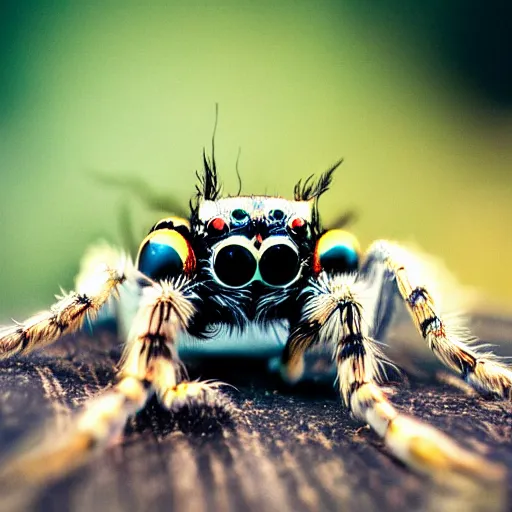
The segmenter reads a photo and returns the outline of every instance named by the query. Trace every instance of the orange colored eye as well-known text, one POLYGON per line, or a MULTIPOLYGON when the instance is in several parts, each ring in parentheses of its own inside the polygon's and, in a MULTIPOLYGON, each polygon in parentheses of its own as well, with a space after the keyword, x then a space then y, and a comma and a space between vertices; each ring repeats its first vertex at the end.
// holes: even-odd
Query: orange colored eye
POLYGON ((359 265, 360 249, 359 243, 355 236, 344 230, 338 229, 334 229, 328 231, 321 236, 317 243, 314 254, 313 261, 313 270, 315 274, 319 274, 323 270, 327 272, 338 273, 351 272, 357 270, 359 265))
POLYGON ((289 227, 293 232, 298 233, 302 232, 306 227, 306 222, 303 218, 299 217, 293 217, 289 223, 289 227))
POLYGON ((182 274, 189 275, 195 271, 196 265, 196 259, 190 244, 181 233, 173 229, 167 229, 163 228, 152 232, 145 238, 140 247, 137 259, 137 266, 140 271, 149 277, 155 280, 169 279, 178 276, 182 274))
POLYGON ((229 231, 229 227, 225 220, 221 217, 216 217, 209 221, 207 228, 208 234, 215 236, 219 236, 225 234, 229 231))

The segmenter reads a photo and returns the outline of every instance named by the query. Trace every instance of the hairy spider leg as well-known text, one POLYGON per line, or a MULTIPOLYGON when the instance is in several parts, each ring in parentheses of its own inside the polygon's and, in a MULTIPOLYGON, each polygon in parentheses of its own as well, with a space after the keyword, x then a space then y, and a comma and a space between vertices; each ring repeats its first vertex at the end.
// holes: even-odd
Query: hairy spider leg
POLYGON ((59 440, 43 444, 39 449, 16 456, 5 467, 2 477, 18 477, 37 482, 48 481, 87 461, 89 455, 99 448, 116 440, 121 434, 128 418, 142 409, 153 394, 162 395, 162 390, 174 390, 178 397, 185 396, 187 384, 194 392, 189 391, 188 395, 195 397, 201 389, 214 390, 212 383, 185 383, 177 384, 181 376, 181 364, 178 358, 175 343, 178 333, 186 329, 190 320, 196 311, 191 301, 193 294, 187 291, 188 280, 179 279, 174 282, 153 283, 143 289, 142 299, 125 347, 115 385, 87 402, 74 419, 69 431, 59 440))
POLYGON ((397 290, 405 303, 414 323, 434 354, 447 366, 458 373, 464 380, 481 393, 501 398, 512 399, 512 370, 494 354, 479 347, 476 339, 462 322, 462 318, 443 319, 430 289, 434 283, 426 283, 428 275, 418 257, 404 248, 387 241, 377 241, 372 244, 367 254, 367 260, 370 265, 384 265, 389 273, 389 277, 396 282, 397 290))
POLYGON ((179 358, 175 341, 181 332, 185 331, 196 311, 193 301, 198 299, 197 295, 188 290, 190 282, 183 277, 171 282, 165 281, 151 287, 144 288, 142 302, 139 308, 139 312, 134 321, 122 361, 122 373, 143 375, 149 381, 161 405, 167 409, 175 411, 186 405, 213 404, 221 406, 221 396, 216 392, 221 383, 214 381, 201 382, 197 381, 191 382, 185 379, 184 368, 179 358), (146 366, 139 370, 141 362, 139 354, 144 357, 147 362, 146 366))
POLYGON ((26 354, 55 342, 63 335, 79 330, 87 317, 94 318, 100 309, 134 270, 130 261, 123 253, 106 245, 93 248, 84 258, 81 271, 76 279, 76 290, 57 297, 58 301, 48 310, 39 313, 22 322, 0 328, 0 359, 5 359, 18 354, 26 354))
POLYGON ((282 374, 287 380, 295 381, 300 378, 305 351, 316 343, 324 344, 331 348, 337 369, 339 391, 346 406, 356 418, 370 425, 384 441, 386 446, 393 455, 414 469, 437 477, 449 471, 474 476, 489 478, 499 478, 502 474, 501 468, 466 450, 437 429, 409 415, 400 413, 391 403, 379 385, 386 379, 386 365, 392 365, 369 334, 369 326, 364 315, 365 292, 370 288, 357 274, 337 274, 330 277, 323 271, 302 293, 303 304, 299 321, 292 327, 282 361, 282 374))
POLYGON ((226 384, 219 381, 182 381, 176 384, 173 377, 175 370, 173 363, 168 357, 162 355, 154 360, 152 364, 150 377, 153 388, 156 393, 159 403, 165 408, 170 411, 177 411, 185 406, 191 407, 198 406, 204 406, 208 409, 222 410, 224 412, 228 412, 229 408, 229 403, 217 389, 226 384))

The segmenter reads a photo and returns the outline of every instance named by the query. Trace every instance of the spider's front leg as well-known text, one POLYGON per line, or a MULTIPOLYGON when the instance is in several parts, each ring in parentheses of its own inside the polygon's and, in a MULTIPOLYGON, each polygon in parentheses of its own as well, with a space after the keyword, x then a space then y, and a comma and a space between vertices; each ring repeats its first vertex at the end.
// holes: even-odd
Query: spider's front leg
MULTIPOLYGON (((127 279, 141 291, 138 309, 129 331, 115 384, 109 389, 86 403, 83 410, 76 415, 70 429, 56 440, 44 443, 37 450, 17 455, 7 465, 2 475, 7 478, 18 477, 38 482, 54 478, 85 461, 91 452, 119 437, 128 418, 143 408, 151 396, 156 393, 163 406, 173 410, 187 404, 208 402, 217 406, 223 406, 216 394, 217 382, 183 382, 183 366, 178 357, 176 343, 179 333, 187 330, 200 302, 200 297, 193 291, 198 288, 193 251, 183 235, 170 228, 156 230, 143 242, 138 259, 138 270, 132 269, 127 279), (166 277, 159 277, 163 268, 166 277)), ((89 267, 97 268, 97 256, 88 260, 83 274, 90 277, 89 267)))
MULTIPOLYGON (((321 270, 301 295, 301 312, 299 320, 292 327, 282 358, 281 372, 286 381, 295 382, 302 376, 304 355, 309 348, 318 343, 323 344, 332 350, 337 372, 339 390, 345 405, 356 418, 368 424, 384 441, 391 453, 409 466, 432 476, 452 472, 488 478, 498 478, 502 476, 501 468, 497 467, 476 454, 467 451, 437 429, 409 415, 400 413, 392 404, 380 386, 386 377, 386 365, 392 365, 369 334, 369 327, 365 315, 364 304, 373 304, 369 286, 363 274, 334 272, 332 268, 329 273, 321 270)), ((349 261, 342 258, 345 265, 349 261)))
POLYGON ((177 337, 186 330, 193 316, 197 313, 195 305, 200 298, 191 290, 195 285, 186 279, 179 278, 170 282, 164 281, 144 289, 141 303, 130 333, 123 357, 120 375, 135 375, 140 379, 148 382, 161 405, 171 411, 176 411, 185 405, 204 404, 214 404, 221 407, 225 404, 216 390, 222 384, 215 381, 189 381, 184 378, 184 367, 178 356, 176 342, 177 337))
POLYGON ((182 365, 178 358, 175 343, 178 333, 185 330, 196 311, 192 301, 198 298, 190 290, 190 281, 182 279, 169 282, 154 283, 143 288, 141 302, 126 344, 115 383, 111 388, 90 400, 76 416, 68 431, 58 438, 42 444, 38 449, 16 455, 6 466, 2 475, 6 479, 18 478, 34 482, 42 482, 55 478, 86 461, 89 455, 103 446, 116 440, 121 434, 128 418, 143 408, 151 396, 156 393, 163 405, 175 409, 184 404, 210 397, 215 391, 215 383, 181 382, 182 365))
POLYGON ((112 295, 116 293, 117 289, 133 272, 133 266, 127 257, 121 252, 109 246, 104 245, 93 248, 84 258, 81 270, 76 280, 76 290, 57 297, 58 301, 48 310, 39 313, 22 322, 17 322, 13 325, 0 328, 0 359, 5 359, 18 354, 26 354, 55 342, 63 335, 77 331, 87 317, 93 318, 112 295))

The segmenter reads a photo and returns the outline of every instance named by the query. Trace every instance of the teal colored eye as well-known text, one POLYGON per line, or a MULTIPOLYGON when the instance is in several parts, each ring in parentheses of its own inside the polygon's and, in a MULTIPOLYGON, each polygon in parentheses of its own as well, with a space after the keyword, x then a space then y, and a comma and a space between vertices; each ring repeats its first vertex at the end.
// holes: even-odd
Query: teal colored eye
POLYGON ((231 212, 231 216, 232 220, 236 223, 244 223, 248 221, 249 220, 249 216, 248 212, 242 209, 236 209, 231 212))
POLYGON ((320 264, 323 269, 328 272, 333 271, 346 271, 348 272, 357 270, 359 261, 359 256, 356 250, 352 247, 341 245, 335 246, 320 256, 320 264))
POLYGON ((160 229, 149 234, 141 245, 137 260, 138 269, 153 280, 158 280, 169 279, 184 274, 191 274, 195 269, 195 257, 190 246, 184 237, 178 232, 174 230, 164 229, 160 229))
POLYGON ((171 246, 151 241, 148 241, 145 246, 141 249, 139 257, 139 270, 153 280, 161 280, 176 276, 183 272, 184 263, 181 259, 177 251, 171 246))
POLYGON ((352 272, 358 269, 359 263, 360 247, 356 238, 350 233, 346 231, 338 229, 334 229, 326 232, 319 239, 316 246, 313 261, 313 271, 317 274, 323 271, 334 273, 352 272))

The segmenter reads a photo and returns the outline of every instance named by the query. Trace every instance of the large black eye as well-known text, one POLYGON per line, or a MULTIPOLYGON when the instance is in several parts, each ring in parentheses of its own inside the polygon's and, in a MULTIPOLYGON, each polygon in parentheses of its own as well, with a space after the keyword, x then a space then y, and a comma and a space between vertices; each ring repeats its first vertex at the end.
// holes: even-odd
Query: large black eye
POLYGON ((150 233, 142 244, 137 259, 138 265, 138 269, 153 280, 160 280, 172 278, 184 273, 189 274, 193 272, 195 268, 195 257, 189 244, 181 234, 174 230, 163 229, 150 233))
POLYGON ((215 273, 221 282, 229 286, 236 287, 242 286, 248 283, 253 277, 256 271, 257 263, 253 255, 247 248, 240 245, 231 244, 220 249, 215 259, 214 266, 215 273))
POLYGON ((296 251, 288 245, 284 244, 276 244, 265 250, 259 262, 259 269, 263 281, 272 286, 283 286, 293 281, 297 276, 299 272, 299 257, 296 251))

